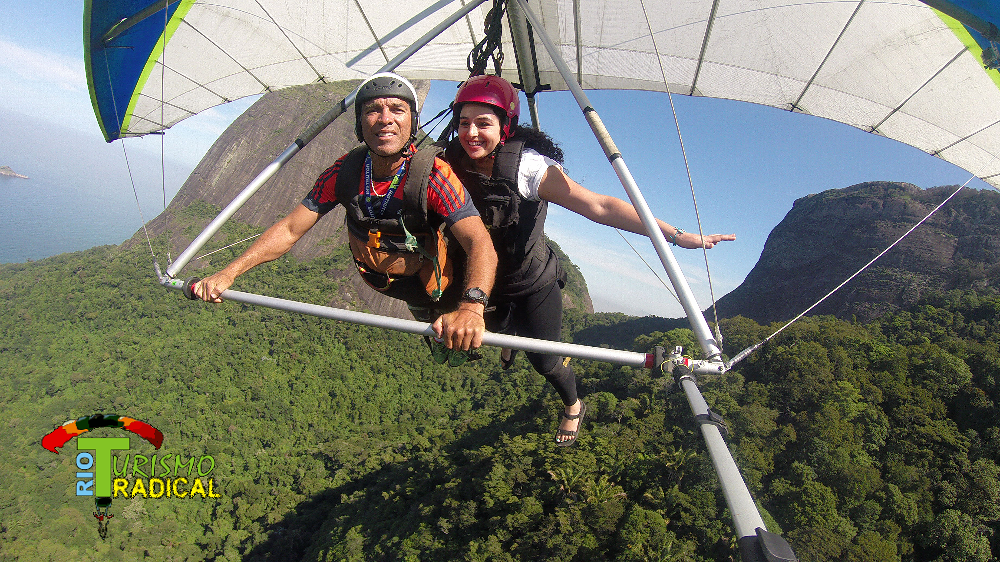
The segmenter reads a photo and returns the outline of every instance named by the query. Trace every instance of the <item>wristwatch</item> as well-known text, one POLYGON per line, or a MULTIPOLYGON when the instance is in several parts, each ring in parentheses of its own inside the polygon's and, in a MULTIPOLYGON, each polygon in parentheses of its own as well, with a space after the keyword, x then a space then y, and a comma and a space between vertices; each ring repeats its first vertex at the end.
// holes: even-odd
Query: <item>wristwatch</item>
POLYGON ((478 287, 473 287, 466 290, 461 297, 461 302, 466 302, 482 304, 485 307, 488 303, 489 297, 483 290, 478 287))

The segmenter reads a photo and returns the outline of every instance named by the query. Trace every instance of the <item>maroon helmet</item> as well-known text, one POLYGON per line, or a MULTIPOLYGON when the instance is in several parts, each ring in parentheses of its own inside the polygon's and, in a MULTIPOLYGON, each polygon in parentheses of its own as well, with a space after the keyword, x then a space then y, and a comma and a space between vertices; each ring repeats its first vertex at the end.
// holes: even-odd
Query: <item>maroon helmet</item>
POLYGON ((501 129, 501 142, 505 141, 510 135, 512 130, 517 124, 520 107, 520 103, 517 90, 506 80, 498 76, 490 75, 478 75, 470 78, 460 86, 454 101, 454 109, 456 122, 463 103, 476 103, 488 105, 498 108, 502 116, 506 116, 501 129))

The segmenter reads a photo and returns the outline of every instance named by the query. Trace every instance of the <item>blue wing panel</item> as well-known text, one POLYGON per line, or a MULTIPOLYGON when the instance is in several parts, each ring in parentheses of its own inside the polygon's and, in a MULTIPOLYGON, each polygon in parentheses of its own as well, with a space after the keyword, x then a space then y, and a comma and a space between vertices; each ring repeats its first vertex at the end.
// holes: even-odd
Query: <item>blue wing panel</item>
POLYGON ((162 0, 87 0, 84 15, 84 50, 86 57, 86 67, 92 102, 103 133, 108 143, 121 137, 126 110, 137 93, 136 87, 166 27, 166 20, 173 15, 180 3, 175 1, 164 9, 159 9, 106 42, 103 38, 113 26, 146 10, 167 4, 162 0))

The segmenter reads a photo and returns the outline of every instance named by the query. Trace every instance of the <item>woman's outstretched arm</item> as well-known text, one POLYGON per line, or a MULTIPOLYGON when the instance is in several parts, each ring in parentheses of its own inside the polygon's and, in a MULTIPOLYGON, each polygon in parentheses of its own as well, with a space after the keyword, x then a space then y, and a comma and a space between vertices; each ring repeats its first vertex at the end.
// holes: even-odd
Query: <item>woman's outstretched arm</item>
MULTIPOLYGON (((539 197, 575 212, 595 222, 623 230, 645 235, 646 231, 634 207, 630 204, 620 199, 590 191, 570 178, 557 166, 549 166, 538 188, 539 197)), ((661 220, 657 219, 657 223, 666 239, 682 247, 691 249, 704 247, 709 248, 722 241, 732 241, 736 239, 736 234, 716 234, 701 236, 696 233, 683 232, 661 220)))

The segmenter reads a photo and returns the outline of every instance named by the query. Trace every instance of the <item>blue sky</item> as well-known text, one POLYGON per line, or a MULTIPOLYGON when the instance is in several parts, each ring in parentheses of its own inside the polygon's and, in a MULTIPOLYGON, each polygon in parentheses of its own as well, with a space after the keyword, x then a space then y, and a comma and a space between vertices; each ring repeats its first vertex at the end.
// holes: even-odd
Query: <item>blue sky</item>
MULTIPOLYGON (((872 180, 905 181, 923 187, 966 183, 971 174, 910 147, 830 121, 737 102, 673 96, 704 232, 736 232, 738 239, 708 251, 708 262, 715 299, 739 286, 758 259, 768 234, 790 209, 795 199, 813 193, 872 180)), ((82 50, 82 2, 64 3, 0 2, 0 108, 73 129, 102 140, 87 91, 82 50)), ((667 95, 644 92, 588 92, 655 215, 688 231, 698 231, 692 196, 667 95)), ((545 229, 583 270, 597 310, 675 317, 682 315, 680 307, 617 232, 553 206, 545 229)), ((628 199, 571 95, 559 91, 539 95, 540 125, 559 141, 567 155, 567 173, 589 189, 628 199)), ((192 168, 226 126, 250 104, 244 100, 205 112, 172 128, 163 140, 167 158, 192 168)), ((712 304, 704 256, 701 251, 674 251, 702 309, 712 304)), ((434 82, 427 101, 425 115, 442 109, 454 93, 454 83, 434 82)), ((667 279, 648 241, 639 235, 624 234, 662 279, 667 279)), ((160 137, 127 140, 129 150, 160 152, 160 137)), ((123 159, 118 143, 106 146, 108 159, 123 159)), ((969 186, 985 188, 977 179, 969 186)))

